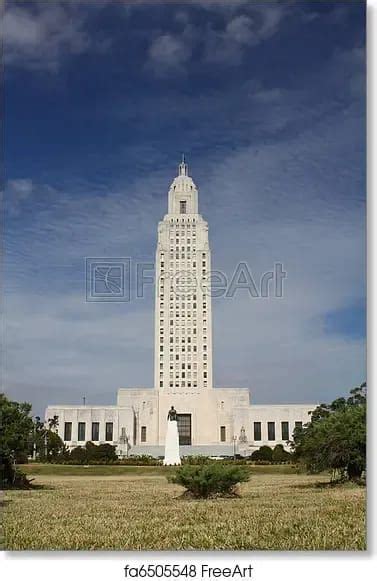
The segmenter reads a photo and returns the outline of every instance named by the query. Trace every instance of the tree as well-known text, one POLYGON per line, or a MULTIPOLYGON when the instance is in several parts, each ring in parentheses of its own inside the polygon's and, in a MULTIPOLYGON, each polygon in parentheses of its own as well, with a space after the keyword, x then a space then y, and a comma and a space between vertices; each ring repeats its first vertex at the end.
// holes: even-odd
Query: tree
POLYGON ((0 456, 1 460, 0 471, 0 477, 4 486, 28 486, 29 482, 25 475, 15 469, 15 464, 19 458, 23 459, 27 456, 30 446, 33 429, 33 421, 30 415, 31 407, 30 403, 20 403, 9 400, 4 394, 0 394, 0 456))
POLYGON ((342 397, 335 400, 329 404, 322 404, 315 409, 311 415, 311 421, 303 427, 295 429, 291 444, 296 458, 304 463, 310 472, 319 472, 325 470, 332 470, 351 480, 359 479, 366 466, 366 386, 364 382, 360 387, 354 388, 347 399, 342 397))
POLYGON ((65 444, 56 431, 58 424, 58 416, 54 414, 53 418, 49 418, 47 421, 47 425, 43 422, 39 416, 35 416, 33 435, 33 443, 39 459, 48 461, 57 459, 59 456, 64 454, 66 450, 65 444))
POLYGON ((53 418, 49 418, 48 420, 48 424, 49 430, 54 431, 58 428, 59 424, 59 419, 57 415, 54 415, 53 418))
POLYGON ((0 394, 0 449, 2 454, 7 457, 11 455, 17 459, 18 454, 24 454, 28 452, 30 445, 30 440, 33 429, 33 421, 30 415, 31 407, 30 403, 20 403, 9 400, 4 394, 0 394))
POLYGON ((46 437, 46 444, 47 460, 54 460, 61 456, 63 456, 66 451, 66 447, 63 441, 58 434, 50 429, 45 431, 46 437))

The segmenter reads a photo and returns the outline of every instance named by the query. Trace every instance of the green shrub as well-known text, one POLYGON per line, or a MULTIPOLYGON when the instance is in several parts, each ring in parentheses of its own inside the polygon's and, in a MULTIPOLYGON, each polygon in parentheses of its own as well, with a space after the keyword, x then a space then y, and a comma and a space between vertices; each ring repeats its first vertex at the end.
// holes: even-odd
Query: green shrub
POLYGON ((87 452, 88 462, 93 462, 108 463, 113 460, 117 460, 116 450, 115 446, 108 444, 95 444, 91 442, 87 442, 85 446, 87 452))
POLYGON ((197 465, 202 465, 212 463, 217 461, 215 460, 214 460, 207 456, 203 455, 192 455, 188 456, 185 456, 181 458, 182 464, 197 465))
POLYGON ((235 486, 239 483, 249 481, 250 473, 246 467, 227 465, 220 463, 211 463, 197 466, 187 464, 180 467, 173 476, 168 477, 169 482, 182 485, 193 497, 200 498, 206 498, 214 496, 220 496, 235 495, 235 486))
POLYGON ((290 461, 292 458, 292 454, 283 449, 285 448, 281 444, 277 444, 273 450, 272 453, 272 461, 277 463, 286 462, 290 461))
POLYGON ((259 460, 272 462, 273 449, 268 446, 261 446, 260 448, 252 453, 252 460, 259 460))
POLYGON ((88 460, 88 456, 86 448, 82 447, 77 447, 73 449, 72 449, 69 456, 69 460, 76 464, 87 464, 88 460))

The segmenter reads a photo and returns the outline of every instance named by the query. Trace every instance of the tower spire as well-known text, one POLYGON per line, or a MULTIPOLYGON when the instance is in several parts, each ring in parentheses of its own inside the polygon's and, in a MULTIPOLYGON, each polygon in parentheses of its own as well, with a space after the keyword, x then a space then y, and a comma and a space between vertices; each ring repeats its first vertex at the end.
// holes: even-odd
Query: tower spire
POLYGON ((179 176, 187 176, 188 174, 188 167, 185 161, 185 155, 186 154, 182 153, 182 160, 180 164, 179 165, 179 176))

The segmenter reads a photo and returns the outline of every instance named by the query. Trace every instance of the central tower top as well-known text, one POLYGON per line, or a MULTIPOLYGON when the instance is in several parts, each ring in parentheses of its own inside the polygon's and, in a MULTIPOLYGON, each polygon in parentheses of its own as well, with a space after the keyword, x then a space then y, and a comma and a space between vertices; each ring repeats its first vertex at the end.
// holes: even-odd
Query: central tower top
POLYGON ((175 177, 169 189, 169 195, 168 214, 198 214, 198 192, 195 184, 191 177, 188 174, 188 166, 185 160, 185 156, 183 154, 182 160, 178 167, 178 176, 175 177))

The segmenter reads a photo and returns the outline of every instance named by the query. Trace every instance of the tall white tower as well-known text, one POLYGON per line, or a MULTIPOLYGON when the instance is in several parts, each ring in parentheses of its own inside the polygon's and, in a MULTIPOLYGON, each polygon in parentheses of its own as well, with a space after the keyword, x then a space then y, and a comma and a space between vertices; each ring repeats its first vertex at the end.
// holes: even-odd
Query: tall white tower
POLYGON ((168 212, 158 226, 158 238, 156 254, 155 332, 155 388, 166 393, 182 394, 199 393, 212 388, 212 321, 210 287, 210 252, 208 240, 208 225, 198 212, 198 191, 192 179, 188 174, 188 167, 183 158, 179 166, 178 175, 171 184, 168 195, 168 212))

